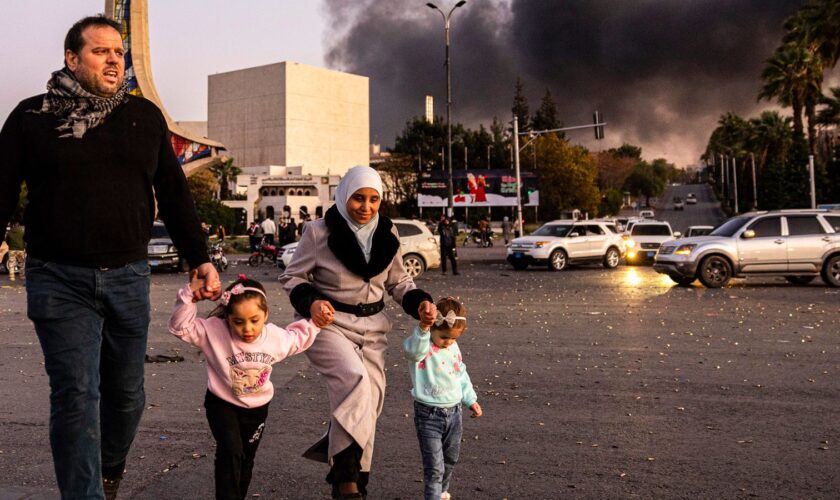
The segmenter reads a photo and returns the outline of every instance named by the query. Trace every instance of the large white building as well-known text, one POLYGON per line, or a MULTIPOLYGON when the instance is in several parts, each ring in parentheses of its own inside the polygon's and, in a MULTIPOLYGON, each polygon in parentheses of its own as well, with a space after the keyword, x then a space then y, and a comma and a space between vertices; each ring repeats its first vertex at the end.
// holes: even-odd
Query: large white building
POLYGON ((369 78, 290 62, 280 63, 212 75, 208 79, 208 135, 223 141, 238 167, 300 166, 303 174, 321 175, 329 173, 341 175, 354 165, 368 164, 369 130, 369 78))

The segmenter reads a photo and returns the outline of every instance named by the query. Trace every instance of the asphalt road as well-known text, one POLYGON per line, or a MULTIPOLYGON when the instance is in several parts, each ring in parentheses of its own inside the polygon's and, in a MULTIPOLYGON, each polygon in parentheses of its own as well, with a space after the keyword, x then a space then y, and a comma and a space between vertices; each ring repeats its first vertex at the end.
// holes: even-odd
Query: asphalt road
MULTIPOLYGON (((436 297, 453 293, 465 300, 470 326, 459 342, 486 416, 466 420, 461 462, 456 468, 452 491, 454 498, 837 498, 840 494, 840 386, 840 290, 827 288, 817 281, 807 286, 792 286, 780 279, 740 280, 725 288, 677 287, 648 267, 580 267, 557 273, 537 268, 517 273, 502 262, 503 247, 460 249, 462 276, 428 274, 417 282, 436 297)), ((202 412, 206 368, 197 350, 168 335, 165 327, 175 294, 186 276, 155 273, 152 288, 153 310, 149 354, 183 354, 184 363, 147 364, 147 409, 129 459, 122 499, 212 498, 213 441, 202 412)), ((0 498, 56 498, 48 441, 48 386, 35 333, 25 316, 25 293, 19 281, 11 285, 3 275, 0 284, 0 498)), ((277 388, 250 492, 265 499, 329 499, 323 465, 300 458, 300 453, 325 431, 328 405, 322 381, 301 354, 278 365, 272 378, 277 388)), ((422 492, 422 468, 414 430, 407 369, 398 346, 414 324, 390 302, 387 310, 395 322, 388 357, 388 390, 378 432, 370 499, 419 498, 422 492)), ((248 271, 268 286, 272 321, 283 324, 291 320, 291 309, 273 270, 248 271)), ((232 280, 240 269, 232 268, 225 277, 232 280)))

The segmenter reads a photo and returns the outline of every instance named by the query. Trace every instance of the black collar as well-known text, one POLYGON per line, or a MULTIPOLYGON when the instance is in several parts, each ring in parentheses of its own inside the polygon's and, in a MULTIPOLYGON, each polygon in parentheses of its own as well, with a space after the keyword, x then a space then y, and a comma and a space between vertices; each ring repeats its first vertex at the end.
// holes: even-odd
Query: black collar
POLYGON ((371 278, 385 271, 390 265, 400 246, 399 240, 392 232, 392 222, 386 217, 380 215, 377 227, 373 236, 371 254, 369 263, 365 261, 364 255, 355 235, 334 205, 325 214, 325 223, 329 231, 328 246, 334 255, 352 272, 367 281, 371 278))

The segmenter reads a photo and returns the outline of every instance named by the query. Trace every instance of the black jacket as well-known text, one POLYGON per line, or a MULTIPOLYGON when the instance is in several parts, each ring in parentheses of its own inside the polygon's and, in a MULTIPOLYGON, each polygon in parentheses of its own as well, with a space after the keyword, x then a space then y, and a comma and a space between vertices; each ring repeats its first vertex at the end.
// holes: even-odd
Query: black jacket
POLYGON ((23 100, 11 113, 0 132, 0 150, 5 154, 0 166, 0 228, 4 228, 18 202, 20 183, 26 181, 29 203, 25 212, 27 252, 43 260, 92 267, 112 267, 147 258, 147 246, 154 217, 156 199, 159 213, 181 255, 194 267, 209 261, 202 231, 182 168, 174 154, 167 125, 159 109, 151 101, 133 96, 113 110, 101 125, 88 130, 82 138, 60 138, 56 128, 60 123, 56 115, 30 112, 40 109, 43 99, 42 95, 23 100))

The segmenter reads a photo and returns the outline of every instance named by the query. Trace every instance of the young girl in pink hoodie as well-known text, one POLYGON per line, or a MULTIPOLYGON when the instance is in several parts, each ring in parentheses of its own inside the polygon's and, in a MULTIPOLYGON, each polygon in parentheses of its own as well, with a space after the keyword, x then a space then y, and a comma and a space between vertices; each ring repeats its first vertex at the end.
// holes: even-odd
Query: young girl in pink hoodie
POLYGON ((185 341, 200 348, 206 357, 208 380, 208 387, 205 398, 206 416, 217 445, 215 461, 216 499, 241 499, 246 497, 256 453, 265 425, 269 403, 275 393, 270 378, 273 364, 309 348, 320 330, 311 320, 301 320, 290 324, 286 329, 267 322, 268 309, 265 291, 261 284, 242 275, 221 296, 220 303, 206 319, 196 318, 197 309, 193 301, 192 289, 202 285, 193 273, 189 285, 179 290, 174 311, 169 322, 169 332, 185 341))

